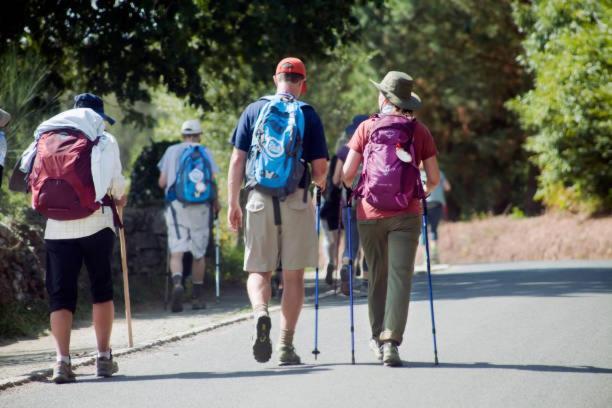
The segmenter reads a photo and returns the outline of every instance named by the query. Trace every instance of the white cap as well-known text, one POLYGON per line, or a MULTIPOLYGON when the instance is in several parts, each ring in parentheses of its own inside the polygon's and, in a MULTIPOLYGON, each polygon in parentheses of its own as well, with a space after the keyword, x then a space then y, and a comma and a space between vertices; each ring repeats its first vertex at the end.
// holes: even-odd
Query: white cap
POLYGON ((188 120, 183 123, 181 127, 181 133, 184 135, 189 135, 200 134, 202 133, 202 129, 199 121, 194 119, 195 120, 188 120))

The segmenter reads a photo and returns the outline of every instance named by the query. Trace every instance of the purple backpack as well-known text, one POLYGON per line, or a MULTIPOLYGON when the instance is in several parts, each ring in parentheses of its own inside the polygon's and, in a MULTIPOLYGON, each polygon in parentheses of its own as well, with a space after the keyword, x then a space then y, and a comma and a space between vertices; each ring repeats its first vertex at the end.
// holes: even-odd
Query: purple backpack
POLYGON ((421 199, 425 197, 419 171, 414 152, 414 131, 417 119, 409 119, 404 116, 390 115, 376 115, 374 126, 364 150, 363 168, 360 180, 356 190, 356 196, 366 200, 372 206, 381 210, 392 211, 407 209, 414 198, 421 199), (402 161, 398 156, 398 149, 406 152, 400 154, 407 158, 405 153, 409 154, 409 162, 402 161))

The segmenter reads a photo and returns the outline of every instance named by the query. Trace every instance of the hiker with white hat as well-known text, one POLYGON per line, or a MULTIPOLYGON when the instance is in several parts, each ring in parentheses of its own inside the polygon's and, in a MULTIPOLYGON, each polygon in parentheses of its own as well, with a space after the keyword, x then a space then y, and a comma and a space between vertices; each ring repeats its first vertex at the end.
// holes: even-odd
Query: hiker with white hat
POLYGON ((192 119, 184 122, 181 127, 183 141, 169 147, 157 165, 160 171, 159 186, 164 189, 167 206, 165 213, 168 237, 168 246, 170 253, 170 268, 173 285, 171 312, 175 313, 183 311, 183 300, 184 288, 182 283, 183 267, 183 255, 188 251, 193 255, 192 272, 192 309, 197 310, 205 308, 204 295, 205 256, 210 236, 211 211, 219 212, 215 175, 219 170, 209 150, 201 144, 202 128, 198 120, 192 119))

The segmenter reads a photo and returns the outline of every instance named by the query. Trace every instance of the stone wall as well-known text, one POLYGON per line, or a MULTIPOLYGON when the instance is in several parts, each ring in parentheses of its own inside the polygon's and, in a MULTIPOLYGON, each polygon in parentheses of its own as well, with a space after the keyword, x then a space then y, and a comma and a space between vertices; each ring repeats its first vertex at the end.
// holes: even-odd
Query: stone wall
MULTIPOLYGON (((124 221, 127 249, 128 268, 130 275, 141 275, 146 276, 163 275, 166 269, 167 243, 167 239, 166 228, 163 215, 163 208, 157 207, 151 207, 149 208, 126 208, 124 214, 124 221)), ((121 269, 119 249, 119 241, 117 240, 115 262, 114 269, 119 273, 121 269)))
MULTIPOLYGON (((44 227, 44 219, 32 211, 23 223, 0 224, 0 304, 7 304, 15 302, 28 302, 45 298, 44 278, 45 274, 45 254, 43 237, 44 227)), ((126 208, 124 215, 124 222, 126 235, 128 267, 130 276, 161 277, 166 271, 166 229, 163 217, 163 207, 141 209, 126 208)), ((120 246, 117 238, 113 260, 113 271, 116 278, 121 276, 120 246)), ((121 282, 120 278, 115 280, 117 284, 121 282)))

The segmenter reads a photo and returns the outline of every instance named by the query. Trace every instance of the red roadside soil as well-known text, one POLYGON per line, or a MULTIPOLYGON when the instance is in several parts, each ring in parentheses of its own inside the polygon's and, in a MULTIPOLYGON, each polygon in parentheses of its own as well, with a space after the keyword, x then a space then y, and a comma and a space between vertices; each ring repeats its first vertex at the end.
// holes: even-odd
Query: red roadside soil
POLYGON ((580 215, 550 213, 541 216, 517 219, 510 216, 498 216, 466 222, 443 222, 439 228, 439 246, 441 262, 450 264, 507 261, 534 260, 561 260, 584 259, 597 260, 612 259, 612 216, 597 218, 587 218, 580 215))

